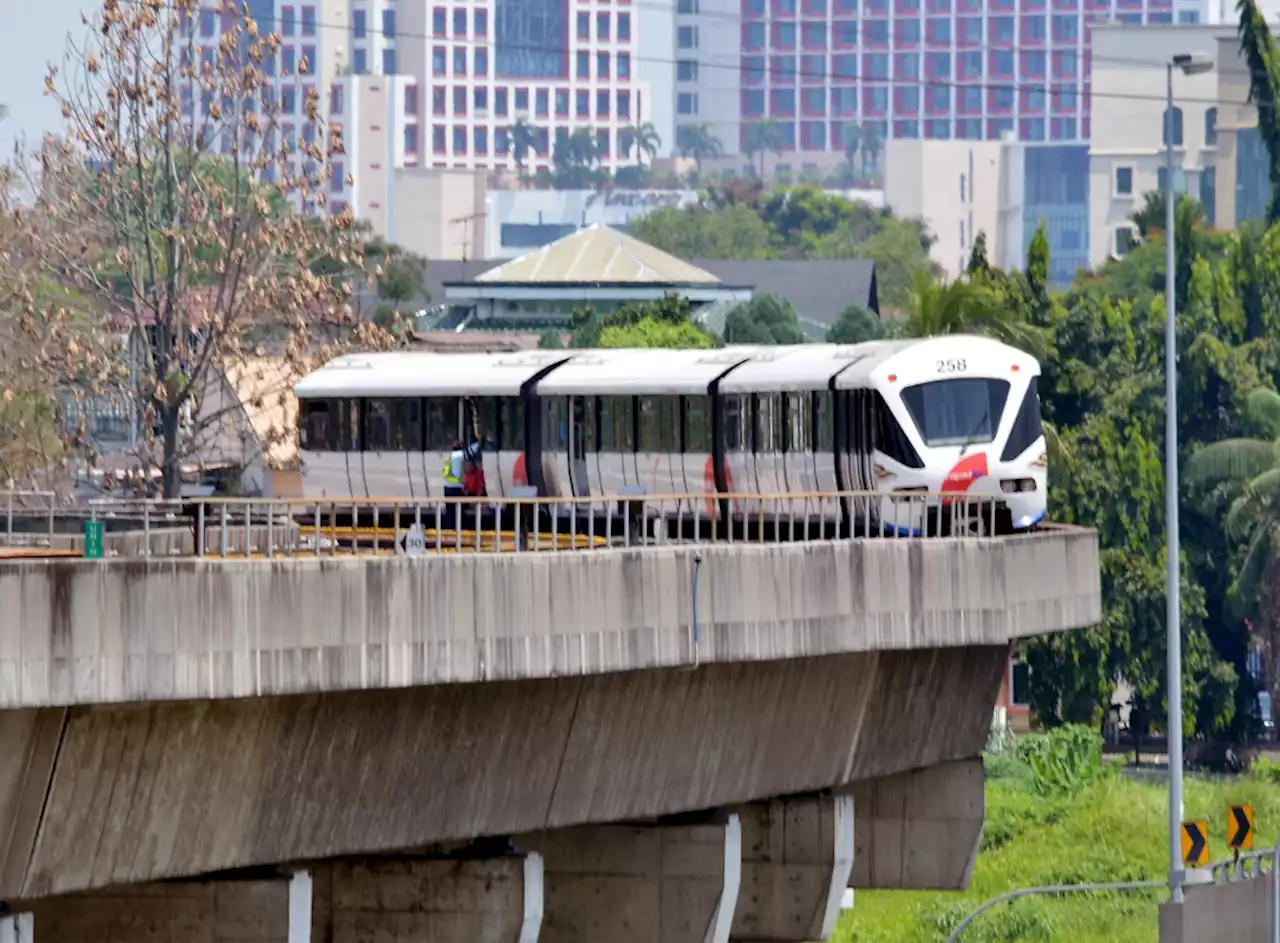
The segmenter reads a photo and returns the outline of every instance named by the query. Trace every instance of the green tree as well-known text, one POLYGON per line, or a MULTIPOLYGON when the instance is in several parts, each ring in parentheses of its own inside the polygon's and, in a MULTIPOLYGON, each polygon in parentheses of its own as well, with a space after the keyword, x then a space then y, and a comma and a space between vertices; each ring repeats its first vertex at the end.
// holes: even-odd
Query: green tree
POLYGON ((595 134, 590 128, 579 128, 566 135, 558 136, 553 150, 554 184, 557 189, 586 189, 602 183, 606 175, 598 168, 599 154, 595 134))
POLYGON ((538 347, 541 349, 561 349, 565 346, 558 331, 548 329, 540 333, 538 347))
POLYGON ((701 174, 703 162, 723 157, 723 144, 715 134, 712 127, 708 122, 698 124, 683 124, 676 127, 676 150, 681 156, 694 158, 700 175, 701 174))
POLYGON ((905 336, 922 337, 963 333, 984 334, 1029 352, 1043 355, 1047 348, 1045 336, 1042 332, 1019 317, 1019 313, 1006 304, 1000 294, 983 283, 963 278, 949 283, 937 281, 921 271, 916 275, 906 306, 902 329, 905 336))
POLYGON ((508 127, 507 141, 513 158, 520 173, 524 173, 526 160, 530 151, 536 151, 538 137, 537 132, 522 116, 508 127))
POLYGON ((645 317, 627 325, 606 326, 601 333, 599 346, 603 348, 665 348, 678 349, 715 347, 714 340, 692 323, 672 323, 652 317, 645 317))
POLYGON ((845 157, 851 172, 856 176, 859 170, 858 159, 862 154, 862 140, 861 127, 857 121, 847 121, 842 126, 842 133, 845 157))
POLYGON ((862 132, 862 149, 864 160, 863 166, 864 171, 869 167, 875 170, 879 171, 879 156, 883 148, 883 144, 878 126, 874 123, 868 123, 862 132))
POLYGON ((632 124, 620 130, 618 146, 620 152, 629 156, 633 148, 636 150, 636 157, 638 164, 645 157, 650 163, 656 156, 661 147, 661 138, 652 122, 645 122, 637 126, 632 124))
POLYGON ((687 209, 669 207, 656 210, 631 220, 628 226, 630 234, 643 242, 682 259, 756 259, 772 257, 770 230, 757 212, 747 205, 733 205, 719 211, 709 212, 699 208, 687 209))
POLYGON ((874 312, 858 304, 851 304, 843 310, 828 332, 825 339, 828 343, 853 344, 882 339, 885 335, 885 326, 874 312))
POLYGON ((764 293, 755 296, 749 301, 735 307, 726 318, 724 330, 724 340, 730 344, 771 345, 804 343, 806 339, 793 306, 790 302, 780 296, 764 293))
POLYGON ((1276 114, 1280 101, 1280 52, 1263 14, 1254 0, 1238 0, 1240 49, 1248 64, 1250 77, 1250 101, 1256 106, 1258 117, 1258 130, 1269 155, 1269 176, 1272 187, 1272 195, 1267 214, 1268 225, 1280 221, 1280 115, 1276 114))

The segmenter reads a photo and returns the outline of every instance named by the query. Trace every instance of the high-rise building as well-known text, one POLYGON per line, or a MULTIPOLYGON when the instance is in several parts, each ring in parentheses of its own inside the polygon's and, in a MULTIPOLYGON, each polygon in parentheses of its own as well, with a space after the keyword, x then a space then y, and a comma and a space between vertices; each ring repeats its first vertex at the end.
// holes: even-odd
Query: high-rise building
MULTIPOLYGON (((638 78, 638 12, 629 0, 432 0, 402 6, 397 12, 402 35, 397 37, 395 55, 398 71, 418 78, 423 166, 494 169, 516 165, 517 133, 529 146, 520 161, 529 172, 550 168, 555 143, 569 139, 575 131, 589 128, 602 169, 613 170, 635 161, 620 146, 620 134, 626 127, 643 123, 647 115, 647 88, 638 78)), ((352 0, 352 16, 380 0, 352 0)))
POLYGON ((828 163, 843 156, 846 129, 856 121, 860 140, 999 140, 1010 131, 1023 143, 1087 144, 1091 122, 1090 80, 1092 24, 1112 21, 1132 25, 1206 22, 1212 0, 677 0, 675 109, 677 125, 708 123, 727 153, 747 151, 754 124, 768 122, 782 161, 828 163))

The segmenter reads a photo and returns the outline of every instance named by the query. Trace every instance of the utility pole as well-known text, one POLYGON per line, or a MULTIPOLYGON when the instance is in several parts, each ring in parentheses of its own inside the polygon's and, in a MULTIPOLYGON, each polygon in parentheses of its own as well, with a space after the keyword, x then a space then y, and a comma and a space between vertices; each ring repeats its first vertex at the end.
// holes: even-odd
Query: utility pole
POLYGON ((487 212, 481 212, 448 220, 450 225, 460 225, 465 226, 463 238, 463 248, 461 260, 464 266, 464 278, 465 276, 465 266, 468 257, 468 253, 471 243, 471 232, 474 221, 487 218, 487 212))

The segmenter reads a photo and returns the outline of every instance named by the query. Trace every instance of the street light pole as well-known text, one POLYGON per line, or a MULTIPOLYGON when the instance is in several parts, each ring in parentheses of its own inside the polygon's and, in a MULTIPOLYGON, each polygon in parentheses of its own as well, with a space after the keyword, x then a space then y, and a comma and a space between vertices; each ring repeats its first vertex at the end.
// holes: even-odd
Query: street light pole
POLYGON ((1170 785, 1169 789, 1170 891, 1173 902, 1182 902, 1180 829, 1183 811, 1183 780, 1180 601, 1180 576, 1178 516, 1176 365, 1175 197, 1173 182, 1174 113, 1173 94, 1173 72, 1176 59, 1167 64, 1167 105, 1163 123, 1166 149, 1165 201, 1166 205, 1166 313, 1165 336, 1166 426, 1165 484, 1166 496, 1167 609, 1166 614, 1167 649, 1167 748, 1170 785))
POLYGON ((1214 63, 1210 57, 1198 54, 1177 54, 1167 64, 1167 105, 1164 121, 1166 179, 1164 188, 1166 207, 1166 314, 1165 339, 1166 403, 1165 484, 1166 492, 1167 614, 1167 694, 1168 714, 1166 726, 1169 775, 1169 882, 1172 902, 1183 901, 1180 828, 1183 815, 1183 764, 1182 685, 1180 610, 1180 581, 1177 452, 1176 352, 1176 287, 1174 153, 1176 127, 1173 94, 1173 73, 1175 66, 1188 76, 1212 71, 1214 63))

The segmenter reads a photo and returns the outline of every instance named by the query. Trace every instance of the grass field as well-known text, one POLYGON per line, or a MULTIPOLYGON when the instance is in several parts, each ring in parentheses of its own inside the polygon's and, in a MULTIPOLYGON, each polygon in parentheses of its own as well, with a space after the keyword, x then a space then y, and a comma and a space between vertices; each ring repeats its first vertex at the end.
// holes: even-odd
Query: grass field
MULTIPOLYGON (((857 892, 854 907, 843 915, 835 939, 841 943, 886 943, 890 941, 941 941, 979 904, 1010 889, 1042 885, 1133 880, 1164 880, 1167 869, 1167 789, 1160 784, 1135 781, 1113 768, 1073 788, 1042 795, 1028 766, 1012 757, 988 761, 986 825, 970 888, 967 892, 857 892)), ((964 932, 961 943, 1012 943, 1016 941, 1070 941, 1074 943, 1156 943, 1158 905, 1167 891, 1138 892, 1022 899, 991 908, 964 932)), ((1208 819, 1211 833, 1210 860, 1226 858, 1227 804, 1253 803, 1257 830, 1255 850, 1272 846, 1280 824, 1280 768, 1272 767, 1269 773, 1213 782, 1187 778, 1185 799, 1186 817, 1208 819)))

